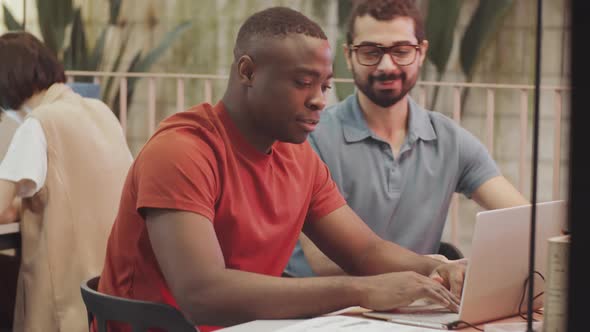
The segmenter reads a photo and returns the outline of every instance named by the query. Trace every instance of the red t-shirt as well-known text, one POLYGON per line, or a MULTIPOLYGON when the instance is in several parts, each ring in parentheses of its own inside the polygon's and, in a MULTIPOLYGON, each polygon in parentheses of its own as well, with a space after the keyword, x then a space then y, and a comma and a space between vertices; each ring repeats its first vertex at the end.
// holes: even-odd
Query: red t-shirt
POLYGON ((164 120, 136 158, 127 175, 117 216, 109 238, 104 268, 100 278, 99 290, 105 293, 128 298, 166 303, 178 307, 158 265, 150 243, 144 218, 137 211, 142 208, 158 208, 191 211, 207 217, 213 224, 227 267, 267 275, 280 276, 288 261, 303 225, 304 221, 313 222, 346 204, 325 166, 307 142, 300 144, 275 142, 269 154, 261 153, 244 139, 220 102, 216 105, 202 104, 171 116, 164 120))

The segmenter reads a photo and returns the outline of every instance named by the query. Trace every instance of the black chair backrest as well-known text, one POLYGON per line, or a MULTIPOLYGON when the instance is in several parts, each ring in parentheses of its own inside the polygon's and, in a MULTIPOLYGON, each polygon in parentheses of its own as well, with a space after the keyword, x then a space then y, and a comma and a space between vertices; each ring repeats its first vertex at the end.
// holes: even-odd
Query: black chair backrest
POLYGON ((114 321, 128 323, 132 328, 133 332, 147 331, 148 328, 159 328, 167 331, 180 332, 193 332, 198 331, 183 315, 180 311, 171 306, 166 304, 128 299, 104 294, 97 291, 99 277, 94 277, 85 281, 81 285, 81 294, 89 315, 89 322, 92 322, 93 317, 97 320, 98 332, 107 332, 106 325, 106 321, 114 321))
POLYGON ((465 257, 458 247, 448 242, 441 242, 440 245, 438 253, 446 257, 447 259, 451 260, 455 260, 460 259, 465 257))

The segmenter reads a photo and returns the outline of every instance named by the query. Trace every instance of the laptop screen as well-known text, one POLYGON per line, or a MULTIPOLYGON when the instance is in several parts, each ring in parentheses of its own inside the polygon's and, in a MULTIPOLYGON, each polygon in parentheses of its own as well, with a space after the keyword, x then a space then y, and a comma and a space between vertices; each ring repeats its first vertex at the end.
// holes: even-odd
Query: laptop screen
MULTIPOLYGON (((519 311, 519 305, 525 289, 525 282, 528 277, 529 263, 531 205, 480 212, 476 215, 476 222, 472 240, 472 248, 469 260, 461 303, 460 318, 468 322, 481 322, 516 315, 519 311)), ((536 219, 535 268, 541 275, 545 275, 547 262, 547 238, 560 235, 565 219, 565 201, 552 201, 537 204, 536 219)), ((535 280, 535 295, 541 293, 544 288, 543 280, 537 276, 535 280)), ((542 295, 534 303, 534 309, 542 306, 542 295)), ((523 303, 522 310, 526 310, 526 299, 523 303)))

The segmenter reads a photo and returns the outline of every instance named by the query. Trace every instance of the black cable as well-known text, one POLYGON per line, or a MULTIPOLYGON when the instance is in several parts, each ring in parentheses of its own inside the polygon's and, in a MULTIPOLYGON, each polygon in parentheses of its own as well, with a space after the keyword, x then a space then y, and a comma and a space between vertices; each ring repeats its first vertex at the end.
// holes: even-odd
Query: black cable
MULTIPOLYGON (((528 322, 527 316, 525 316, 522 310, 522 306, 526 292, 529 279, 531 279, 527 277, 524 282, 523 291, 521 297, 518 308, 518 315, 524 320, 528 322)), ((458 320, 460 321, 456 321, 453 327, 457 327, 462 324, 475 329, 479 331, 485 331, 473 324, 463 320, 458 320)), ((533 297, 532 298, 530 307, 532 307, 532 302, 539 297, 545 293, 541 292, 533 297)), ((533 273, 533 275, 537 274, 544 282, 545 280, 544 276, 539 272, 535 270, 533 273)), ((538 321, 532 317, 532 313, 529 313, 530 317, 532 318, 531 321, 538 321)), ((537 310, 533 311, 540 314, 541 312, 537 310)))
MULTIPOLYGON (((520 300, 518 308, 519 314, 520 317, 528 322, 529 321, 528 317, 531 317, 531 321, 538 321, 532 317, 532 312, 529 311, 531 310, 533 301, 545 293, 543 292, 539 292, 541 293, 535 295, 530 301, 527 316, 525 316, 523 311, 522 310, 522 306, 523 304, 529 278, 530 277, 527 277, 524 282, 523 292, 520 300)), ((533 275, 536 274, 540 276, 544 283, 545 279, 544 276, 539 272, 535 270, 533 274, 533 275)), ((537 309, 535 313, 540 313, 537 309)))
POLYGON ((459 322, 458 320, 454 326, 454 327, 458 327, 458 325, 464 324, 468 327, 470 327, 479 331, 483 331, 485 330, 477 327, 477 326, 465 321, 461 320, 459 322))

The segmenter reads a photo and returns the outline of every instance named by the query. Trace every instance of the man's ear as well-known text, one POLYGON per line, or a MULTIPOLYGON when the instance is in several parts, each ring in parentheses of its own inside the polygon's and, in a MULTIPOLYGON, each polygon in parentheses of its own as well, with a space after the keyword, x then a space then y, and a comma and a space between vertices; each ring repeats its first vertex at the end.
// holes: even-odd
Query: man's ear
POLYGON ((352 67, 351 63, 352 59, 351 60, 352 52, 348 44, 344 43, 343 45, 342 43, 342 51, 343 51, 347 66, 348 70, 351 71, 352 71, 352 67))
POLYGON ((419 60, 419 65, 422 66, 424 61, 425 61, 429 45, 428 40, 423 40, 420 44, 420 52, 419 56, 420 56, 419 60))
POLYGON ((252 82, 254 78, 255 65, 252 59, 249 55, 242 55, 238 60, 237 66, 239 81, 243 84, 247 86, 252 86, 252 82))

